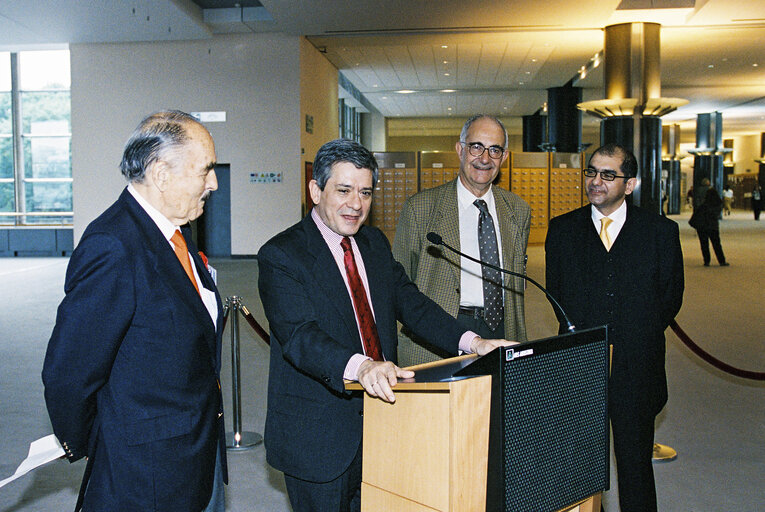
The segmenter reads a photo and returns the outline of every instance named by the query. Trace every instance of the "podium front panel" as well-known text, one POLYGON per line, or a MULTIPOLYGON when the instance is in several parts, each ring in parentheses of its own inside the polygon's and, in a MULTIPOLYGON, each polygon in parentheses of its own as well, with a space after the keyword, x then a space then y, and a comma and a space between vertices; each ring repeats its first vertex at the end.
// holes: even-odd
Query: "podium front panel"
POLYGON ((492 394, 492 408, 489 471, 487 483, 487 511, 543 512, 559 510, 609 488, 609 432, 607 406, 608 365, 609 357, 606 328, 597 328, 500 349, 467 367, 457 374, 492 374, 495 379, 492 394))
POLYGON ((602 370, 608 367, 607 352, 602 345, 590 344, 540 355, 535 358, 504 366, 502 379, 504 404, 503 435, 505 442, 504 464, 505 482, 504 494, 505 510, 557 510, 608 487, 608 468, 607 373, 602 370))

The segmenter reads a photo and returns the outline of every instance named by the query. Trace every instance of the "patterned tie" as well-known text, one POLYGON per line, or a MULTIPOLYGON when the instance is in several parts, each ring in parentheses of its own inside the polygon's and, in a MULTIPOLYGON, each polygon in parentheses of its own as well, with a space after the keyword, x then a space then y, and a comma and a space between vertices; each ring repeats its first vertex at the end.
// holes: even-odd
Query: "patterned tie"
POLYGON ((612 241, 608 233, 607 229, 609 225, 614 221, 607 217, 601 217, 601 228, 599 234, 599 236, 605 247, 609 252, 612 245, 612 241))
POLYGON ((365 354, 376 361, 382 361, 381 349, 379 337, 374 318, 367 297, 366 292, 358 272, 349 237, 342 237, 341 246, 344 252, 344 263, 348 278, 357 319, 362 334, 365 354))
MULTIPOLYGON (((482 269, 484 302, 484 321, 491 330, 496 329, 503 317, 502 281, 500 272, 484 265, 482 269)), ((485 200, 477 199, 473 204, 479 209, 478 236, 480 256, 481 260, 496 266, 500 266, 498 246, 494 224, 485 200)))
POLYGON ((184 237, 180 231, 176 230, 171 238, 171 242, 173 243, 175 253, 197 292, 199 293, 199 289, 192 269, 187 246, 184 237))

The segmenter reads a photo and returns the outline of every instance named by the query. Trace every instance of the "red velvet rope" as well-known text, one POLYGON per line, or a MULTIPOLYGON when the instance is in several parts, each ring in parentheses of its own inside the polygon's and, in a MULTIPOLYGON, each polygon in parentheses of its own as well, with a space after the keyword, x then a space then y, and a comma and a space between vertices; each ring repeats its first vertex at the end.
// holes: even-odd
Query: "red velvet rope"
MULTIPOLYGON (((270 346, 270 337, 268 333, 254 318, 248 309, 244 305, 240 305, 240 310, 245 319, 248 323, 266 344, 270 346)), ((229 311, 230 313, 230 308, 227 304, 224 309, 223 320, 221 330, 224 331, 226 327, 229 311)))
MULTIPOLYGON (((669 325, 675 333, 686 346, 699 357, 708 363, 722 371, 735 376, 747 379, 761 381, 765 381, 765 373, 740 369, 732 366, 718 359, 705 351, 698 346, 677 323, 674 319, 669 325)), ((249 324, 266 344, 270 345, 270 338, 267 332, 260 325, 246 308, 242 308, 242 313, 249 324)), ((222 329, 225 329, 228 314, 224 314, 222 329)))
POLYGON ((702 359, 720 370, 732 375, 743 378, 760 381, 765 381, 765 373, 739 369, 732 366, 716 358, 702 349, 695 343, 691 339, 674 320, 670 324, 671 328, 684 344, 693 352, 702 359))
POLYGON ((270 346, 270 336, 261 325, 257 322, 249 311, 246 307, 242 306, 241 310, 245 318, 249 324, 253 329, 261 338, 266 344, 270 346))

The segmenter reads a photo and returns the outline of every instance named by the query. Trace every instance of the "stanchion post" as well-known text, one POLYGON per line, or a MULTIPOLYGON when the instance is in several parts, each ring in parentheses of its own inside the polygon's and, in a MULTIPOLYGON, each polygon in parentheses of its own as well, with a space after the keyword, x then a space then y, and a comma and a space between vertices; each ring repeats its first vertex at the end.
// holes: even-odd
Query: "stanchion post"
POLYGON ((262 435, 252 432, 243 432, 241 424, 242 422, 240 368, 239 322, 238 314, 242 305, 238 296, 231 296, 226 299, 226 305, 231 323, 232 380, 233 432, 226 434, 226 441, 227 449, 232 451, 245 450, 249 449, 261 443, 262 439, 262 435))

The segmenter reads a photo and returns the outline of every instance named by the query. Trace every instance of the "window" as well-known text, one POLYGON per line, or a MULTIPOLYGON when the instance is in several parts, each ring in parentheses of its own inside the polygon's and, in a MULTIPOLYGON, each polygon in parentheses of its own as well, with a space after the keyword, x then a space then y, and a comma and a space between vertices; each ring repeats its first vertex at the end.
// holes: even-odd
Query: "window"
POLYGON ((48 51, 0 52, 0 225, 39 225, 43 224, 70 225, 72 220, 71 125, 69 52, 65 50, 48 51))
POLYGON ((339 133, 340 137, 361 142, 361 113, 355 108, 347 105, 343 98, 339 98, 339 122, 340 120, 339 133))

